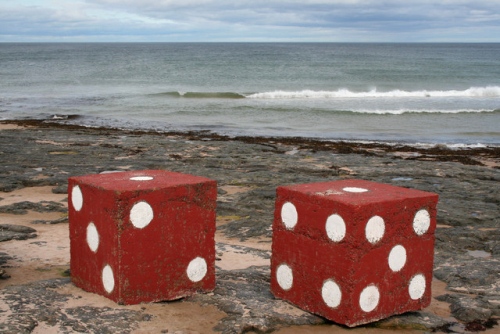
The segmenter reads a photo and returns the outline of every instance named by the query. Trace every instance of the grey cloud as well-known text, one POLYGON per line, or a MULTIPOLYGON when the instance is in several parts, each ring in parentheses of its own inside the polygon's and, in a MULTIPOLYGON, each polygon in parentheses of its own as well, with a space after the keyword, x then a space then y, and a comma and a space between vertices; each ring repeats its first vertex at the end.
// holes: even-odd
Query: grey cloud
POLYGON ((237 23, 249 23, 253 25, 298 26, 310 26, 312 22, 329 26, 337 26, 341 24, 349 26, 373 22, 386 23, 390 30, 390 23, 405 21, 411 24, 415 22, 431 22, 437 25, 441 23, 452 24, 462 24, 463 22, 492 21, 498 21, 497 14, 500 10, 500 2, 495 0, 483 1, 387 1, 351 0, 333 1, 232 1, 188 0, 181 1, 126 0, 122 1, 108 0, 86 0, 109 10, 119 10, 131 12, 157 19, 163 18, 190 21, 197 21, 202 19, 208 22, 237 23))
POLYGON ((302 38, 323 41, 367 41, 376 36, 376 41, 406 41, 410 35, 415 41, 444 40, 500 40, 500 0, 478 0, 474 1, 458 0, 431 1, 423 0, 394 1, 346 0, 279 1, 275 0, 236 1, 194 0, 173 1, 169 0, 84 0, 77 4, 60 0, 59 4, 67 7, 23 7, 12 5, 0 5, 0 41, 18 35, 31 35, 35 40, 38 35, 90 36, 134 36, 139 39, 162 40, 169 41, 173 35, 177 39, 206 41, 217 40, 290 40, 302 38))

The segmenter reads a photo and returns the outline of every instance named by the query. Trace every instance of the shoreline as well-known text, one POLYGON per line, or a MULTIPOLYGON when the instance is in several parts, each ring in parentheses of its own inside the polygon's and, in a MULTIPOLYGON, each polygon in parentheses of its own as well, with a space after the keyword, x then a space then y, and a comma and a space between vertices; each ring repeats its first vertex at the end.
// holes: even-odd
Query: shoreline
POLYGON ((366 143, 326 142, 304 138, 225 137, 205 132, 181 132, 161 133, 85 127, 36 121, 0 121, 0 234, 0 272, 0 331, 18 333, 112 332, 117 333, 260 333, 273 331, 279 333, 360 333, 373 334, 443 332, 470 333, 474 332, 497 333, 500 314, 498 273, 500 269, 500 235, 499 154, 498 149, 450 149, 439 147, 429 149, 366 143), (269 291, 269 269, 275 189, 281 185, 343 179, 363 179, 439 193, 432 304, 424 310, 403 314, 352 329, 347 329, 274 298, 269 291), (116 304, 103 297, 76 288, 69 280, 69 246, 67 214, 67 180, 70 176, 127 170, 164 169, 212 178, 218 182, 216 248, 217 287, 213 293, 197 295, 177 301, 126 306, 116 304))
POLYGON ((56 128, 95 131, 102 131, 140 135, 175 136, 184 137, 193 140, 239 141, 248 144, 258 144, 271 146, 276 145, 284 145, 293 146, 299 149, 306 149, 316 151, 329 151, 342 154, 349 153, 369 155, 386 154, 391 153, 400 158, 421 161, 446 161, 459 162, 466 165, 475 165, 496 168, 500 168, 500 145, 462 146, 456 147, 452 145, 373 141, 359 140, 334 140, 303 137, 257 136, 234 136, 218 134, 207 130, 177 131, 134 130, 109 127, 90 127, 82 125, 63 123, 56 120, 1 120, 0 126, 15 125, 23 127, 56 128))

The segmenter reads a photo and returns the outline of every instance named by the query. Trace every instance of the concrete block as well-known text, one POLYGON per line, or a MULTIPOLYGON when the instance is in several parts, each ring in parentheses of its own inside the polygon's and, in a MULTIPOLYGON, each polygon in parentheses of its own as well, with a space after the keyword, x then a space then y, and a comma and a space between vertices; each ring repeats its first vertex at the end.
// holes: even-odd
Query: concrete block
POLYGON ((361 180, 344 180, 331 182, 304 184, 278 187, 274 217, 271 268, 271 290, 276 297, 286 300, 303 309, 322 316, 332 321, 352 327, 410 311, 419 310, 428 306, 431 300, 431 287, 435 238, 437 194, 361 180))
POLYGON ((74 284, 84 290, 102 295, 120 304, 133 304, 178 299, 195 293, 212 291, 215 287, 215 213, 217 192, 216 181, 201 177, 165 171, 147 170, 82 176, 69 178, 68 191, 71 261, 71 277, 74 284))

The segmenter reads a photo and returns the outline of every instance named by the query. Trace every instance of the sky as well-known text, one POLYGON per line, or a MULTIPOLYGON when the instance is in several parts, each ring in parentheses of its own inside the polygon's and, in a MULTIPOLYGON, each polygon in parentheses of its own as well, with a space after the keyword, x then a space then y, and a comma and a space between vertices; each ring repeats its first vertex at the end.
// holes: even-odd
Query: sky
POLYGON ((0 42, 500 42, 500 0, 288 0, 0 0, 0 42))

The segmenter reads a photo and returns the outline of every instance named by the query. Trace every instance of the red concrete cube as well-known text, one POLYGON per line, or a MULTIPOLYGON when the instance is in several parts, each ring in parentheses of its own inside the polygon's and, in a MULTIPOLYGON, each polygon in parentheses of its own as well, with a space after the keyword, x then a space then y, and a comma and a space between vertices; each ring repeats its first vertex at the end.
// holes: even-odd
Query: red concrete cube
POLYGON ((338 181, 278 187, 274 217, 271 268, 271 290, 276 297, 286 300, 303 309, 322 316, 332 321, 352 327, 409 311, 418 310, 429 305, 431 298, 431 286, 433 267, 435 219, 438 194, 360 180, 343 180, 338 181))
POLYGON ((69 178, 68 191, 71 261, 71 277, 74 284, 82 289, 102 295, 120 304, 131 304, 178 299, 199 291, 204 292, 212 291, 215 287, 215 214, 217 191, 216 181, 201 177, 172 172, 147 170, 82 176, 69 178))

